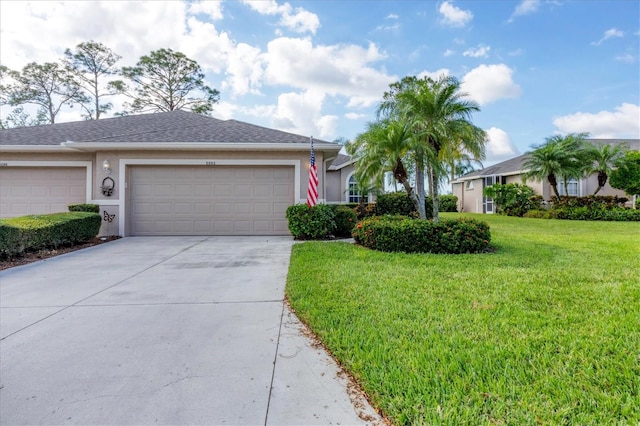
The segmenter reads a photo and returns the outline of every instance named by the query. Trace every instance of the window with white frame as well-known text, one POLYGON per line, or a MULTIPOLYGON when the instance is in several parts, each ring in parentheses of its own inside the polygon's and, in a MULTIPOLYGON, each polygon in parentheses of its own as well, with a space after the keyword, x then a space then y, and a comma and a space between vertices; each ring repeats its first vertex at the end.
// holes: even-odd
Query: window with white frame
POLYGON ((465 188, 466 190, 470 190, 474 189, 473 181, 470 180, 465 182, 465 188))
POLYGON ((578 180, 573 178, 567 180, 567 185, 565 189, 564 181, 561 177, 558 181, 558 191, 561 196, 566 196, 564 195, 573 196, 578 196, 578 180))
POLYGON ((368 202, 368 196, 364 195, 363 199, 361 201, 361 195, 358 191, 355 175, 351 175, 348 181, 348 202, 353 203, 368 202))

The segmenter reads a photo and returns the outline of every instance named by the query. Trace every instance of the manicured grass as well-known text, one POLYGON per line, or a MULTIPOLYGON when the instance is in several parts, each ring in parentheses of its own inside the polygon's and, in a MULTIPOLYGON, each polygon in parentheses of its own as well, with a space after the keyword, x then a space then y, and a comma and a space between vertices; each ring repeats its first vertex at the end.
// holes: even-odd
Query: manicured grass
MULTIPOLYGON (((490 223, 494 253, 467 255, 384 254, 346 243, 308 242, 294 245, 286 291, 294 309, 361 384, 376 406, 397 424, 530 424, 635 425, 640 421, 640 223, 623 222, 592 222, 513 218, 491 215, 468 215, 490 223)), ((460 214, 446 214, 442 217, 456 217, 460 214)))

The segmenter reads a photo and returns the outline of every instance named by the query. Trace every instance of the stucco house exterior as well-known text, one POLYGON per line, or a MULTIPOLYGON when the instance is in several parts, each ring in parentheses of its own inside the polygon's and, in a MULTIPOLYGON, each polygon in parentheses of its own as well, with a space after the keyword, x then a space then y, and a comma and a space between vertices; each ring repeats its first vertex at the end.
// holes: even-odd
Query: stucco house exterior
MULTIPOLYGON (((483 195, 483 189, 496 183, 506 184, 511 183, 523 184, 523 174, 527 171, 523 165, 527 157, 527 153, 514 158, 489 166, 481 170, 472 172, 452 181, 452 194, 458 197, 458 211, 474 213, 495 213, 495 207, 492 199, 483 195)), ((588 177, 569 181, 564 189, 564 183, 560 182, 558 188, 561 195, 584 196, 592 194, 598 186, 597 173, 588 177)), ((640 150, 640 139, 589 139, 588 142, 595 144, 607 144, 614 145, 623 144, 631 150, 640 150)), ((525 183, 546 200, 550 199, 553 193, 548 181, 536 181, 530 179, 525 183)), ((613 189, 608 182, 597 195, 615 195, 626 198, 624 191, 613 189)))
MULTIPOLYGON (((306 202, 310 157, 310 138, 234 120, 221 120, 184 111, 174 111, 49 125, 0 130, 0 218, 65 211, 70 203, 98 203, 103 220, 100 235, 289 235, 285 211, 289 205, 306 202)), ((314 144, 319 181, 319 202, 341 202, 344 198, 336 187, 343 182, 334 178, 336 172, 327 170, 339 156, 340 144, 315 139, 314 144)))

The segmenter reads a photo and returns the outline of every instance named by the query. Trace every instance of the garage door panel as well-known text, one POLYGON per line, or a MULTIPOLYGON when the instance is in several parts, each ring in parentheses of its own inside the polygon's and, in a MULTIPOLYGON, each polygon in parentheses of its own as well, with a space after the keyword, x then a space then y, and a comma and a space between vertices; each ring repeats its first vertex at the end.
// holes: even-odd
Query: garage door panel
POLYGON ((83 167, 2 167, 0 171, 0 217, 12 217, 33 214, 43 214, 68 211, 68 204, 77 204, 86 202, 86 189, 87 169, 83 167))
POLYGON ((132 235, 289 235, 285 214, 287 207, 293 203, 294 167, 277 166, 136 166, 131 169, 130 231, 132 235), (153 222, 153 227, 149 230, 148 221, 153 222))

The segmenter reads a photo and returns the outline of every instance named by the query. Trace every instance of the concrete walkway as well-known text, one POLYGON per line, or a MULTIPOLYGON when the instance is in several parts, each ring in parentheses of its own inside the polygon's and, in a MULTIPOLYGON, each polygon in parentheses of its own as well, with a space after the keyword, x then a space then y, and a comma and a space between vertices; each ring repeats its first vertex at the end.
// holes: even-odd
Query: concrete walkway
POLYGON ((283 302, 285 282, 293 239, 285 237, 141 237, 127 238, 28 265, 0 272, 0 423, 8 425, 26 424, 203 425, 285 425, 382 424, 381 419, 360 395, 349 391, 348 381, 329 356, 305 337, 300 323, 283 302))

